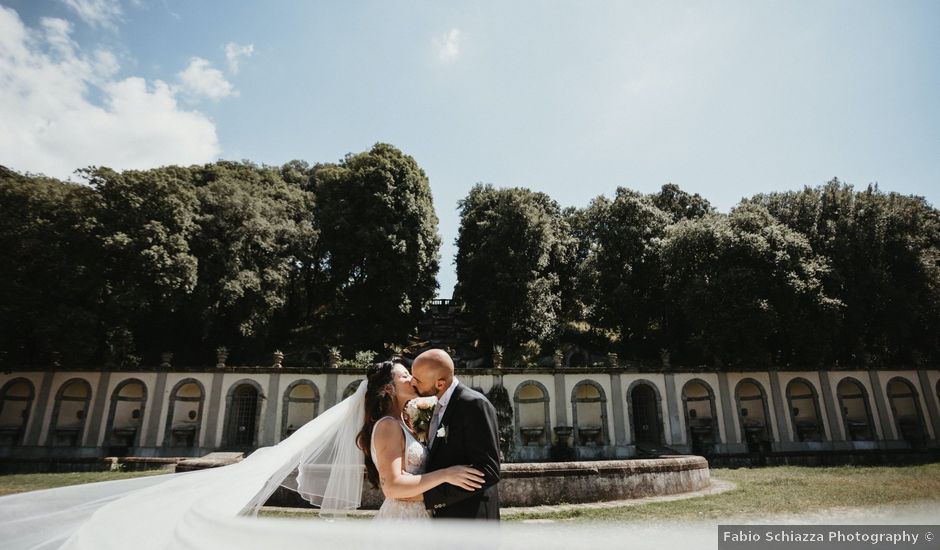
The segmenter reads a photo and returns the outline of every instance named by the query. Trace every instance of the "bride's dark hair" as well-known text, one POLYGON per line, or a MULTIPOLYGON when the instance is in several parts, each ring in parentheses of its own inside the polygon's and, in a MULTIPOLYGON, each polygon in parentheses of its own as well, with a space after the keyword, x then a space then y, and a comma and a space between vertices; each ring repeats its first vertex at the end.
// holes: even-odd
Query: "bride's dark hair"
POLYGON ((368 480, 377 489, 380 484, 379 474, 371 456, 371 443, 374 426, 381 418, 387 415, 393 406, 396 393, 392 372, 393 365, 399 364, 407 367, 406 361, 398 356, 387 361, 373 364, 368 368, 366 382, 367 386, 364 403, 365 411, 364 424, 357 437, 357 445, 365 455, 365 462, 368 480))

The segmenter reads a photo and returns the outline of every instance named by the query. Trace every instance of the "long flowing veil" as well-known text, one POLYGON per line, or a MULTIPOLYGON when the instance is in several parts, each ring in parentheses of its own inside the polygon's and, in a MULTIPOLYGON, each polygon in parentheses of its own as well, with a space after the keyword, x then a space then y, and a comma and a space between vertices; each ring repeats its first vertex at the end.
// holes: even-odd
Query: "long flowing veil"
POLYGON ((4 548, 60 548, 81 549, 206 548, 238 546, 246 540, 233 541, 231 519, 243 516, 256 516, 260 508, 280 485, 293 490, 320 508, 320 514, 336 518, 359 506, 364 476, 364 456, 355 443, 364 418, 364 398, 367 383, 363 382, 353 395, 327 410, 276 445, 258 449, 239 463, 206 470, 90 484, 24 493, 0 498, 0 539, 4 548))

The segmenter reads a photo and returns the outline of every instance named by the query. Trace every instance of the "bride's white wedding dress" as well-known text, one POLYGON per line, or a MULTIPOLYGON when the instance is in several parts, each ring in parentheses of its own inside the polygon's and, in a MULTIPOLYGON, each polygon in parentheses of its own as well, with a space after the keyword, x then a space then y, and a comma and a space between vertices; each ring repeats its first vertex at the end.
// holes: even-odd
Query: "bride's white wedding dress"
MULTIPOLYGON (((386 498, 380 508, 374 519, 379 520, 406 520, 427 519, 431 517, 423 502, 412 502, 386 498)), ((404 470, 408 473, 418 475, 425 473, 429 452, 428 448, 416 439, 406 425, 399 420, 402 429, 405 437, 404 470)), ((375 464, 375 453, 374 440, 375 428, 373 432, 371 447, 371 455, 375 464)), ((385 417, 376 422, 391 421, 396 421, 390 417, 385 417)))

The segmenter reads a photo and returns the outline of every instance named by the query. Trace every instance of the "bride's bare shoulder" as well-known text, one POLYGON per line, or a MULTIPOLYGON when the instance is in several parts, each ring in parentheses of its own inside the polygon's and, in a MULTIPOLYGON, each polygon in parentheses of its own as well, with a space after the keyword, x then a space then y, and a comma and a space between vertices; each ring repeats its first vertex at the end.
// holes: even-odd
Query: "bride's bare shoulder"
POLYGON ((396 419, 390 416, 385 416, 377 421, 373 429, 374 437, 377 445, 380 443, 390 443, 396 441, 404 441, 404 436, 401 425, 396 419))

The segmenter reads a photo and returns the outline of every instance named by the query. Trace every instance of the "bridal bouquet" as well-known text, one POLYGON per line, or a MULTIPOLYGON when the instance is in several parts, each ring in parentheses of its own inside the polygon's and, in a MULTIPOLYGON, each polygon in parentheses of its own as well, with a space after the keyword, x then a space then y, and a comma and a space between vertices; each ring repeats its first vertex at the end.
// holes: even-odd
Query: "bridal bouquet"
POLYGON ((425 444, 428 440, 428 434, 432 418, 437 401, 435 396, 421 397, 415 398, 406 403, 404 411, 407 423, 415 434, 416 439, 425 444))

